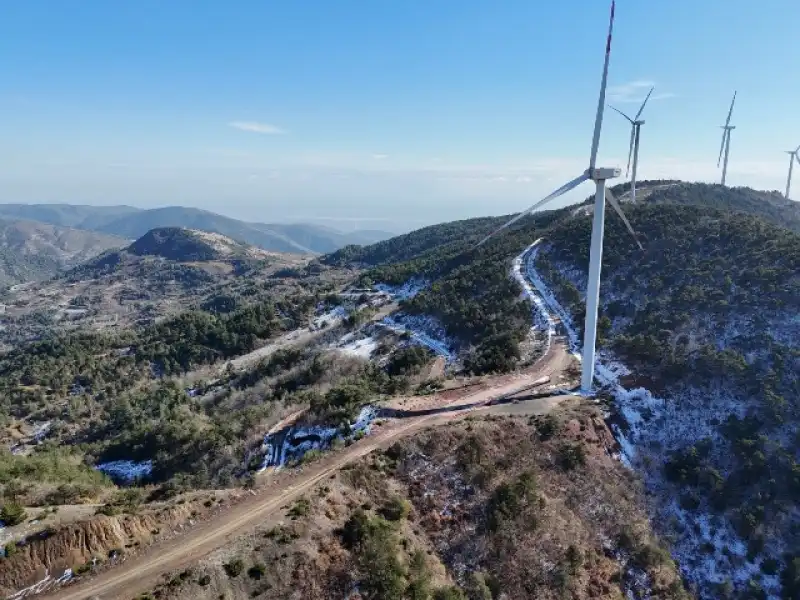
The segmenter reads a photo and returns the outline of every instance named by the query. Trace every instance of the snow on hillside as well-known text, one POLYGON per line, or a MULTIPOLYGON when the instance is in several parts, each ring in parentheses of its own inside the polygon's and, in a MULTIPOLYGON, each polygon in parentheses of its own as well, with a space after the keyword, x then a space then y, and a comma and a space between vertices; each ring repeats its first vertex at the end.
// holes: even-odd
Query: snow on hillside
POLYGON ((263 457, 259 472, 269 467, 281 467, 291 460, 298 460, 306 453, 312 450, 320 450, 327 449, 335 439, 352 439, 357 436, 369 435, 372 424, 377 414, 377 410, 371 406, 364 406, 356 417, 345 430, 337 427, 295 425, 286 432, 280 431, 266 435, 261 446, 263 457))
POLYGON ((395 300, 408 300, 412 298, 429 285, 427 281, 419 279, 411 279, 399 286, 392 286, 387 284, 379 283, 374 286, 376 290, 389 294, 395 300))
POLYGON ((435 317, 428 316, 399 314, 392 316, 387 316, 378 324, 398 334, 408 333, 413 341, 428 348, 436 354, 445 357, 448 363, 456 360, 456 353, 454 349, 454 343, 447 337, 444 329, 435 317))
POLYGON ((21 600, 30 596, 38 595, 59 585, 69 582, 73 577, 73 573, 72 569, 68 568, 57 579, 50 576, 49 571, 45 571, 44 578, 32 585, 16 592, 9 596, 7 600, 21 600))
POLYGON ((546 313, 546 320, 549 327, 559 321, 563 326, 567 336, 570 352, 577 355, 580 351, 580 343, 570 315, 561 305, 535 269, 535 260, 541 249, 541 239, 534 242, 519 255, 515 259, 511 270, 516 280, 520 281, 522 271, 529 285, 523 285, 523 289, 539 311, 546 313))
POLYGON ((152 474, 153 464, 152 460, 139 462, 128 460, 118 460, 96 465, 96 469, 119 481, 131 482, 149 477, 152 474))
POLYGON ((342 346, 338 347, 338 350, 351 356, 365 359, 369 359, 378 347, 378 342, 371 336, 351 341, 342 346))
MULTIPOLYGON (((761 560, 748 560, 747 545, 728 520, 701 508, 688 510, 682 507, 664 478, 662 457, 671 451, 704 439, 711 440, 712 448, 727 448, 720 438, 719 423, 730 415, 744 416, 746 404, 724 389, 710 391, 687 388, 673 390, 664 398, 656 397, 646 388, 627 389, 620 384, 620 377, 631 373, 629 369, 607 352, 602 351, 597 354, 596 379, 611 395, 622 422, 611 426, 621 449, 620 459, 641 475, 652 500, 651 519, 672 540, 672 554, 687 580, 700 584, 705 591, 701 597, 708 598, 709 584, 721 584, 727 581, 742 585, 752 580, 759 581, 769 600, 780 597, 780 582, 777 575, 764 575, 761 560)), ((537 319, 549 327, 559 318, 567 334, 572 352, 580 352, 580 343, 571 320, 535 268, 534 261, 541 247, 538 239, 513 261, 512 274, 541 314, 537 319)), ((573 271, 560 274, 571 281, 581 282, 573 271)), ((717 463, 724 465, 730 456, 717 456, 717 463)), ((773 548, 773 555, 780 555, 782 548, 773 548)), ((739 335, 736 331, 730 331, 729 336, 739 335)))
POLYGON ((337 325, 347 316, 347 310, 341 306, 337 306, 330 310, 322 313, 315 317, 313 321, 313 329, 319 329, 332 326, 337 325))

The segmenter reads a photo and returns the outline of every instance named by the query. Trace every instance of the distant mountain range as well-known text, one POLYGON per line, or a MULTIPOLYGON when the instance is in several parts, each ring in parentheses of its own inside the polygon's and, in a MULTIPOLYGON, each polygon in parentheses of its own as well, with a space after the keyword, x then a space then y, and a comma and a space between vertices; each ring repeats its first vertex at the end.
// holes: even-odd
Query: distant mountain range
POLYGON ((107 250, 123 246, 128 242, 123 238, 97 232, 87 231, 26 220, 10 220, 0 219, 0 285, 9 285, 31 280, 45 279, 54 275, 60 270, 74 266, 107 250))
POLYGON ((139 238, 152 229, 167 227, 179 227, 218 233, 240 242, 256 246, 266 250, 281 252, 314 254, 331 252, 350 244, 368 244, 389 238, 392 234, 380 231, 370 230, 342 233, 320 225, 250 223, 196 208, 174 206, 146 210, 128 206, 98 206, 59 204, 0 204, 0 217, 13 220, 25 219, 62 227, 69 227, 133 239, 139 238))

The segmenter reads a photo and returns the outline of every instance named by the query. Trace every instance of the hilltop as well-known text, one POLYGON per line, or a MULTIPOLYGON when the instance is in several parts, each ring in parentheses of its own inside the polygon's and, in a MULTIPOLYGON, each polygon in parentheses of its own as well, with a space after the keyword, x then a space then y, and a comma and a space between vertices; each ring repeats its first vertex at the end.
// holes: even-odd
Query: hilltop
POLYGON ((265 259, 271 255, 263 250, 237 242, 220 234, 190 229, 174 227, 165 227, 151 230, 133 243, 126 249, 129 253, 139 256, 158 256, 166 259, 185 262, 192 261, 206 261, 239 258, 265 259))
POLYGON ((175 206, 150 209, 142 209, 126 206, 114 206, 110 207, 60 204, 0 204, 0 217, 33 220, 60 226, 66 226, 100 232, 130 239, 138 238, 153 229, 167 227, 181 227, 221 234, 239 242, 252 245, 275 252, 313 254, 330 252, 351 243, 370 243, 391 236, 383 231, 359 231, 344 233, 328 228, 310 224, 271 224, 246 222, 196 208, 175 206))
POLYGON ((18 285, 4 294, 3 343, 9 345, 41 336, 71 330, 123 329, 179 314, 187 309, 204 307, 213 313, 230 311, 269 291, 277 297, 297 286, 296 276, 302 277, 309 260, 299 255, 274 253, 234 241, 219 234, 179 228, 162 228, 151 231, 125 247, 106 251, 45 281, 18 285))
MULTIPOLYGON (((645 202, 655 204, 676 204, 740 212, 758 217, 800 234, 800 202, 788 199, 778 191, 761 191, 746 187, 727 187, 717 184, 691 183, 667 180, 637 181, 637 196, 645 202)), ((623 201, 629 198, 630 182, 611 188, 623 201)))

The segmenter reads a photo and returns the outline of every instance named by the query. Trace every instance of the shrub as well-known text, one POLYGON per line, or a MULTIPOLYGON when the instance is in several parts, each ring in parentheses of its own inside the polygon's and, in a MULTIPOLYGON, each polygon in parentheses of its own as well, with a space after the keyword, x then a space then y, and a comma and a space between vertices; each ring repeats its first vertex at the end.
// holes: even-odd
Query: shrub
POLYGON ((0 521, 4 522, 7 526, 14 526, 24 522, 27 518, 27 513, 23 507, 18 503, 13 501, 5 503, 0 511, 0 521))
POLYGON ((312 449, 302 455, 300 462, 302 464, 308 464, 317 460, 321 458, 324 454, 321 450, 317 449, 312 449))
POLYGON ((247 573, 250 578, 255 580, 259 580, 265 575, 266 571, 266 566, 260 563, 256 563, 248 569, 247 573))
POLYGON ((467 600, 467 597, 461 589, 455 586, 449 586, 451 587, 438 588, 433 595, 433 600, 467 600))
MULTIPOLYGON (((521 515, 532 502, 536 495, 536 483, 533 475, 526 472, 519 476, 513 484, 506 483, 500 484, 495 490, 490 499, 487 511, 487 526, 490 531, 495 531, 500 528, 503 522, 513 520, 521 515)), ((535 526, 536 521, 527 515, 528 520, 535 526)))
POLYGON ((244 562, 240 559, 235 559, 231 561, 224 564, 223 567, 227 575, 232 578, 238 577, 244 569, 244 562))
POLYGON ((11 557, 17 553, 17 547, 16 542, 12 541, 6 543, 4 547, 5 555, 7 557, 11 557))
POLYGON ((288 516, 292 518, 296 518, 307 515, 310 511, 311 507, 310 501, 306 497, 301 497, 293 505, 288 512, 288 516))
POLYGON ((104 504, 96 509, 95 514, 109 516, 115 516, 121 514, 121 507, 111 504, 104 504))
POLYGON ((406 500, 398 496, 393 496, 381 510, 381 514, 389 521, 401 521, 408 517, 411 509, 410 503, 406 500))
POLYGON ((537 424, 537 429, 541 440, 544 441, 551 439, 559 430, 559 420, 553 415, 548 413, 541 422, 537 424))
POLYGON ((340 532, 343 544, 347 548, 352 550, 358 546, 364 538, 369 527, 369 517, 363 509, 357 508, 353 513, 345 524, 340 532))
POLYGON ((198 580, 199 585, 204 587, 209 585, 211 581, 211 577, 207 574, 203 574, 198 580))
POLYGON ((584 466, 586 462, 586 458, 585 451, 582 445, 578 444, 573 444, 565 443, 560 446, 558 453, 558 462, 562 469, 569 472, 579 466, 584 466))

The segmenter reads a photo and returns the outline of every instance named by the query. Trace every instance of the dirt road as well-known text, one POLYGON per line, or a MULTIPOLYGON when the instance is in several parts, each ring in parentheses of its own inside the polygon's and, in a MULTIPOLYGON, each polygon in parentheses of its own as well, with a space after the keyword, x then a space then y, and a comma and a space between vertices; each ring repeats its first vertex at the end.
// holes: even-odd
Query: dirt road
MULTIPOLYGON (((388 421, 367 437, 345 449, 327 455, 317 462, 298 471, 281 471, 268 476, 268 481, 254 496, 234 506, 213 520, 200 523, 190 530, 171 539, 156 543, 118 566, 89 579, 54 591, 43 597, 48 600, 129 599, 152 588, 164 573, 184 568, 237 536, 259 525, 338 470, 378 448, 384 448, 401 438, 425 427, 442 424, 464 416, 477 410, 504 413, 510 410, 507 406, 480 406, 489 401, 514 394, 526 389, 543 376, 550 376, 552 381, 567 368, 571 359, 562 343, 552 344, 549 354, 527 371, 519 374, 499 376, 480 389, 468 388, 461 395, 451 394, 441 401, 440 406, 468 406, 448 412, 388 421)), ((545 412, 553 408, 557 402, 546 398, 532 412, 545 412)))

